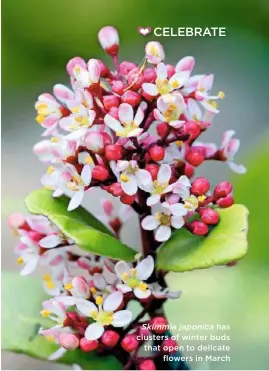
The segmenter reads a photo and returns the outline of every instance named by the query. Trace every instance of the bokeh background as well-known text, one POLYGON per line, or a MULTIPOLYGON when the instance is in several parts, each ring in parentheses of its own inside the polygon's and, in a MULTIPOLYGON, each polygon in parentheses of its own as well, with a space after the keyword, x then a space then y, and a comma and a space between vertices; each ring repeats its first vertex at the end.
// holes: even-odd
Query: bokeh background
MULTIPOLYGON (((201 271, 169 275, 169 282, 173 288, 181 289, 183 293, 181 300, 166 305, 172 323, 187 323, 231 324, 231 363, 193 364, 192 368, 223 369, 269 369, 269 227, 268 223, 269 157, 268 103, 269 69, 269 0, 228 0, 220 2, 213 0, 173 0, 167 1, 145 0, 48 0, 40 2, 33 0, 2 0, 2 169, 3 180, 2 189, 2 268, 17 270, 13 253, 14 239, 10 236, 5 219, 7 215, 16 210, 24 210, 23 199, 32 190, 39 187, 39 179, 44 169, 32 153, 32 146, 39 138, 42 130, 35 122, 34 103, 38 93, 51 92, 53 83, 68 83, 65 67, 66 62, 74 56, 103 58, 104 62, 109 62, 97 43, 97 32, 103 25, 114 25, 119 29, 121 37, 120 56, 122 60, 131 59, 139 63, 142 59, 145 42, 155 38, 149 35, 146 39, 137 33, 137 26, 165 27, 204 26, 227 27, 227 37, 172 37, 158 38, 165 46, 167 59, 171 64, 186 55, 193 55, 196 59, 195 73, 215 73, 215 92, 224 91, 227 97, 221 103, 221 112, 216 119, 211 130, 203 136, 203 140, 220 142, 223 131, 234 128, 243 144, 237 162, 248 166, 248 173, 243 176, 231 174, 225 165, 218 164, 202 167, 201 172, 211 177, 213 185, 221 180, 229 179, 234 182, 236 201, 245 204, 250 210, 249 255, 236 266, 231 268, 222 267, 201 271)), ((19 355, 4 354, 2 369, 48 369, 56 366, 19 355)), ((137 246, 135 219, 131 219, 123 232, 124 238, 130 245, 137 246)), ((95 197, 90 197, 84 203, 93 213, 98 214, 100 193, 95 197)))

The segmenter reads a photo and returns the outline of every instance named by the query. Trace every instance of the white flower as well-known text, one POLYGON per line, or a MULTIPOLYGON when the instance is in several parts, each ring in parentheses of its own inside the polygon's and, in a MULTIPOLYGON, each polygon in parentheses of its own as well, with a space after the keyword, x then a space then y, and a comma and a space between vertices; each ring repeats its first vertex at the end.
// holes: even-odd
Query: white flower
POLYGON ((143 83, 142 88, 147 95, 153 96, 162 95, 166 101, 171 101, 171 94, 170 94, 173 90, 178 89, 183 86, 188 79, 190 75, 190 71, 183 71, 176 73, 168 80, 167 77, 167 68, 164 63, 159 63, 157 66, 157 77, 154 84, 150 83, 143 83))
POLYGON ((15 251, 20 255, 18 259, 17 260, 18 264, 20 264, 24 265, 24 266, 20 273, 22 276, 31 274, 35 269, 38 263, 40 257, 39 254, 39 247, 37 242, 35 242, 28 237, 23 235, 20 239, 21 244, 19 249, 15 251))
POLYGON ((230 169, 237 173, 242 174, 246 173, 246 168, 242 165, 238 165, 234 163, 234 160, 235 156, 239 149, 240 145, 240 141, 239 139, 231 138, 235 135, 235 131, 231 130, 228 131, 226 131, 223 135, 221 146, 222 151, 225 158, 230 169))
POLYGON ((47 318, 47 317, 51 319, 56 322, 62 327, 64 322, 67 317, 65 306, 65 305, 56 298, 57 299, 51 299, 43 302, 43 308, 40 313, 42 317, 47 318))
POLYGON ((146 57, 149 63, 156 64, 160 63, 161 62, 165 59, 165 55, 163 47, 160 43, 155 41, 152 41, 147 43, 145 49, 146 57))
POLYGON ((173 96, 173 100, 171 103, 170 101, 166 102, 163 98, 164 97, 159 97, 157 101, 157 109, 154 110, 154 115, 155 119, 163 122, 167 122, 170 126, 175 128, 177 129, 181 127, 185 122, 186 121, 179 120, 179 116, 184 112, 185 107, 185 103, 183 98, 181 94, 174 94, 173 96))
POLYGON ((210 127, 215 116, 219 111, 216 107, 217 107, 215 103, 212 103, 214 102, 204 104, 206 111, 203 113, 197 102, 193 99, 188 99, 187 106, 184 112, 185 115, 188 120, 196 122, 202 127, 200 128, 206 128, 210 127))
POLYGON ((152 292, 152 295, 158 299, 178 299, 181 295, 182 292, 180 291, 170 291, 168 290, 170 289, 161 287, 157 282, 154 283, 149 286, 152 292))
POLYGON ((138 167, 137 162, 133 160, 127 161, 121 160, 117 162, 115 170, 116 173, 121 173, 119 180, 121 184, 122 188, 125 193, 129 195, 133 195, 137 193, 138 188, 142 188, 146 186, 150 183, 152 179, 150 173, 147 171, 138 167))
POLYGON ((151 178, 151 182, 145 187, 144 188, 145 191, 151 193, 151 196, 147 198, 147 205, 150 206, 154 205, 160 202, 161 196, 167 193, 172 191, 172 185, 168 185, 172 174, 171 167, 168 165, 164 164, 162 165, 161 165, 158 171, 157 179, 153 181, 151 178))
POLYGON ((73 85, 75 88, 80 89, 87 88, 94 84, 96 84, 99 82, 101 71, 100 65, 96 59, 90 59, 87 64, 87 69, 82 67, 80 64, 76 64, 73 70, 73 75, 75 79, 75 81, 73 85))
POLYGON ((57 163, 62 163, 67 157, 75 155, 77 145, 76 141, 67 140, 65 136, 59 135, 53 137, 49 140, 43 140, 35 144, 33 148, 34 153, 38 156, 40 161, 44 162, 57 163))
POLYGON ((118 116, 119 114, 119 120, 116 119, 109 114, 106 115, 104 119, 105 124, 111 129, 116 132, 116 135, 123 138, 138 137, 143 131, 143 129, 139 127, 144 118, 144 112, 139 106, 138 108, 135 117, 132 106, 126 103, 122 103, 119 107, 118 116))
POLYGON ((153 215, 146 216, 143 220, 141 224, 143 229, 148 230, 156 230, 155 239, 160 242, 163 242, 167 240, 171 237, 171 227, 176 229, 180 229, 185 223, 183 216, 187 214, 188 210, 181 204, 176 204, 170 205, 167 203, 162 204, 166 209, 162 212, 158 212, 153 215))
POLYGON ((126 262, 122 261, 118 262, 115 267, 115 271, 118 277, 124 284, 118 284, 117 288, 124 293, 133 291, 135 296, 140 299, 148 298, 151 294, 151 292, 144 280, 146 280, 152 275, 154 268, 154 260, 150 255, 137 264, 136 268, 131 268, 126 262))
POLYGON ((123 295, 120 291, 116 291, 108 296, 105 300, 100 296, 96 298, 96 302, 97 306, 91 302, 84 299, 77 299, 76 304, 78 309, 84 316, 92 318, 95 322, 90 324, 86 329, 85 333, 85 337, 89 340, 94 340, 100 338, 105 330, 105 326, 111 325, 115 327, 123 327, 131 321, 132 317, 132 312, 129 310, 123 310, 117 311, 123 300, 123 295))
POLYGON ((57 271, 57 274, 52 274, 52 275, 47 273, 42 276, 43 283, 43 287, 46 293, 51 296, 58 296, 61 294, 63 287, 63 280, 58 276, 60 276, 57 271))
POLYGON ((183 174, 173 185, 173 193, 177 194, 184 199, 184 198, 189 197, 190 193, 189 189, 191 186, 191 184, 188 177, 184 175, 183 174))

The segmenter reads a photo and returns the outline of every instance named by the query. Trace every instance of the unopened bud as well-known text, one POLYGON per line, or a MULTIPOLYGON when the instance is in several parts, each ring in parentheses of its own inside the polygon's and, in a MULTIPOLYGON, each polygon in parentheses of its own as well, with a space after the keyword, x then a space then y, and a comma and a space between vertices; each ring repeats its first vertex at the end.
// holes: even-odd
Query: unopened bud
POLYGON ((119 111, 118 107, 112 107, 109 112, 110 115, 114 118, 118 120, 119 119, 118 112, 119 111))
POLYGON ((140 103, 142 98, 140 94, 134 91, 130 90, 128 90, 122 95, 121 100, 122 103, 126 103, 134 107, 138 106, 140 103))
POLYGON ((232 195, 230 194, 223 198, 218 199, 216 203, 218 203, 216 204, 222 208, 226 208, 232 206, 234 203, 234 199, 232 195))
POLYGON ((214 225, 218 224, 219 220, 219 215, 217 211, 209 207, 206 207, 199 210, 199 214, 201 218, 202 222, 203 222, 210 225, 214 225))
POLYGON ((159 170, 159 166, 156 164, 150 164, 146 166, 145 169, 146 170, 150 173, 153 181, 157 179, 158 172, 159 170))
POLYGON ((98 340, 87 340, 84 336, 80 341, 80 347, 84 352, 88 352, 96 350, 98 348, 99 344, 98 340))
POLYGON ((105 156, 108 161, 117 161, 122 159, 124 151, 124 147, 120 145, 107 145, 105 148, 105 156))
POLYGON ((214 195, 217 199, 225 197, 232 192, 232 185, 231 183, 227 181, 222 181, 224 182, 220 182, 215 188, 214 191, 214 195))
POLYGON ((156 368, 155 363, 150 359, 149 359, 142 361, 139 365, 139 369, 142 370, 156 370, 156 368))
POLYGON ((136 90, 140 89, 143 83, 145 82, 143 74, 139 69, 140 68, 134 68, 128 75, 128 84, 132 90, 136 90))
POLYGON ((152 41, 147 43, 145 49, 146 57, 149 63, 156 64, 157 64, 163 61, 165 57, 165 55, 163 47, 160 43, 155 41, 152 41))
POLYGON ((104 78, 108 76, 109 74, 109 69, 105 64, 104 62, 98 59, 97 60, 100 67, 100 76, 104 78))
POLYGON ((166 339, 162 342, 162 346, 161 346, 164 353, 172 353, 176 352, 178 348, 177 343, 177 342, 170 337, 171 338, 166 339))
POLYGON ((87 66, 85 61, 80 57, 75 57, 68 61, 68 62, 66 66, 66 69, 69 75, 72 76, 73 76, 74 68, 77 66, 79 66, 84 69, 87 69, 87 66))
POLYGON ((159 161, 163 160, 163 159, 165 155, 165 151, 163 147, 157 145, 153 145, 149 150, 149 152, 150 158, 154 161, 159 161))
POLYGON ((80 342, 79 341, 76 335, 75 335, 71 333, 61 333, 57 338, 58 341, 60 345, 64 348, 69 350, 73 350, 77 348, 78 347, 80 342))
POLYGON ((125 204, 130 205, 135 201, 135 195, 128 195, 126 194, 120 197, 120 201, 125 204))
POLYGON ((136 350, 139 345, 139 341, 137 340, 137 336, 134 334, 128 334, 130 335, 126 335, 121 342, 121 344, 122 348, 128 352, 132 352, 132 351, 136 350))
POLYGON ((108 54, 113 57, 117 55, 118 54, 119 46, 119 37, 118 32, 114 27, 110 26, 106 26, 101 29, 98 34, 98 39, 102 47, 106 52, 108 54))
POLYGON ((118 333, 112 330, 108 330, 106 331, 105 331, 101 338, 102 343, 107 346, 110 347, 114 347, 118 342, 120 337, 118 333))
POLYGON ((105 146, 111 143, 111 138, 107 133, 103 132, 97 132, 91 131, 93 132, 89 132, 85 137, 85 144, 87 148, 88 149, 94 152, 94 153, 101 154, 104 152, 105 146))
POLYGON ((114 95, 106 95, 108 96, 104 96, 103 99, 104 108, 107 110, 109 110, 113 107, 118 107, 120 103, 120 101, 118 97, 114 95))
POLYGON ((166 331, 168 327, 168 321, 163 317, 161 316, 153 318, 150 322, 152 331, 158 334, 162 334, 162 333, 166 332, 166 331))
POLYGON ((193 140, 197 138, 200 134, 201 133, 201 129, 199 125, 195 122, 189 121, 184 124, 184 129, 186 133, 190 135, 189 139, 193 140))
POLYGON ((193 166, 187 163, 186 162, 184 169, 184 175, 185 175, 189 178, 190 178, 194 175, 194 171, 195 171, 193 166))
POLYGON ((155 81, 157 77, 157 75, 155 69, 151 68, 146 68, 144 71, 144 76, 145 82, 151 83, 155 82, 155 81))
POLYGON ((207 193, 210 188, 210 184, 208 180, 206 178, 202 177, 198 177, 193 181, 191 189, 191 193, 195 195, 195 196, 199 196, 204 195, 207 193))
POLYGON ((124 61, 120 63, 120 73, 125 76, 128 75, 129 72, 135 68, 137 68, 137 65, 135 63, 128 61, 124 61))
POLYGON ((109 176, 109 172, 105 167, 98 165, 97 165, 93 168, 92 173, 92 178, 96 180, 103 181, 105 181, 109 176))
POLYGON ((199 236, 203 236, 207 234, 209 231, 208 225, 203 222, 197 221, 196 220, 191 222, 186 225, 187 229, 192 233, 199 236))
POLYGON ((124 92, 125 87, 122 81, 113 81, 112 84, 112 91, 117 94, 120 95, 122 95, 124 92))
POLYGON ((166 122, 162 122, 158 124, 156 129, 158 134, 161 138, 167 136, 167 135, 169 131, 169 127, 166 122))
POLYGON ((169 64, 166 65, 167 73, 167 77, 170 79, 175 73, 175 67, 173 65, 169 64))
POLYGON ((200 151, 195 149, 191 149, 188 153, 186 157, 186 159, 189 163, 195 167, 199 166, 204 160, 204 156, 200 151))

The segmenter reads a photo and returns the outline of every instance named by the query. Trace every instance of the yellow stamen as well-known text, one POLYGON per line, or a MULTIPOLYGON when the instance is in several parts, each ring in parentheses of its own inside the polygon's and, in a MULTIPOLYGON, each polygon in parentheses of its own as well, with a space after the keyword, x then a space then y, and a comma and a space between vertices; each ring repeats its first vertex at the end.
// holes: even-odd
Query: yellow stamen
POLYGON ((92 311, 91 310, 90 315, 93 319, 96 319, 97 318, 98 312, 96 311, 92 311))
POLYGON ((93 164, 93 158, 92 160, 91 156, 87 156, 85 159, 85 163, 87 164, 91 164, 89 165, 93 164))
POLYGON ((49 289, 54 289, 56 286, 54 282, 52 281, 54 280, 51 280, 46 282, 46 287, 49 289))
POLYGON ((44 115, 40 115, 40 114, 36 116, 36 120, 38 124, 42 124, 44 122, 45 118, 45 116, 44 115))
POLYGON ((44 274, 42 277, 44 281, 51 281, 52 279, 51 275, 49 274, 44 274))
POLYGON ((218 96, 220 99, 224 99, 225 97, 225 93, 222 91, 221 90, 218 94, 218 96))
POLYGON ((80 109, 80 107, 76 106, 78 107, 74 107, 71 109, 72 113, 79 113, 80 109))
POLYGON ((55 169, 53 166, 49 166, 47 170, 47 174, 49 174, 49 175, 53 173, 55 169))
POLYGON ((120 179, 124 182, 128 182, 130 179, 126 174, 122 173, 120 177, 120 179))
POLYGON ((203 202, 206 198, 206 196, 204 195, 200 195, 202 196, 198 196, 198 200, 199 202, 203 202))
POLYGON ((104 300, 103 297, 99 296, 98 296, 95 301, 96 301, 97 306, 98 305, 102 305, 104 300))
POLYGON ((21 265, 24 264, 24 259, 21 257, 20 257, 17 259, 17 263, 21 265))
POLYGON ((133 269, 130 269, 130 274, 133 276, 135 276, 137 272, 135 268, 131 268, 133 269))
POLYGON ((60 140, 56 137, 52 137, 51 140, 52 143, 58 143, 59 141, 60 140))
POLYGON ((49 316, 51 313, 51 311, 49 310, 43 309, 40 313, 43 318, 44 316, 44 318, 49 316))
POLYGON ((174 89, 178 88, 180 85, 180 83, 176 80, 171 83, 173 84, 171 84, 174 89))
POLYGON ((141 253, 137 253, 134 258, 135 258, 136 261, 138 261, 141 257, 142 256, 141 253))
POLYGON ((176 144, 178 147, 182 147, 183 143, 183 141, 178 140, 177 142, 176 140, 176 144))
POLYGON ((122 280, 124 280, 128 279, 129 276, 127 272, 123 272, 125 273, 122 273, 122 280))
POLYGON ((147 289, 147 284, 143 282, 142 281, 139 285, 139 289, 142 291, 146 291, 147 289))
POLYGON ((51 342, 55 342, 55 340, 53 336, 51 335, 48 335, 44 336, 47 341, 51 342))
POLYGON ((64 287, 66 290, 71 291, 69 290, 73 289, 74 286, 73 285, 70 281, 69 283, 65 284, 64 287))
POLYGON ((96 288, 95 287, 91 287, 90 290, 91 293, 94 294, 97 292, 96 288))

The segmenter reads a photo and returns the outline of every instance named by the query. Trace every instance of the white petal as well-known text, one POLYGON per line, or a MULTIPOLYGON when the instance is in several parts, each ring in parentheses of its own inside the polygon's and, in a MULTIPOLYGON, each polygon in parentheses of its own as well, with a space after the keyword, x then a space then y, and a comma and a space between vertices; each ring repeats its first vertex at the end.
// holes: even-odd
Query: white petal
POLYGON ((138 185, 142 185, 145 186, 149 185, 152 181, 151 175, 148 171, 143 169, 138 169, 135 174, 137 181, 138 185))
POLYGON ((134 289, 134 294, 137 298, 142 299, 148 298, 151 294, 151 292, 148 288, 146 291, 142 291, 141 289, 137 288, 134 289))
POLYGON ((235 164, 234 162, 228 162, 228 166, 229 166, 231 170, 239 174, 245 174, 247 171, 247 169, 242 165, 235 164))
POLYGON ((235 132, 234 130, 229 130, 223 133, 225 134, 222 135, 222 139, 221 148, 225 148, 229 143, 229 142, 233 136, 234 136, 235 132))
POLYGON ((165 79, 167 78, 167 68, 164 63, 159 63, 157 66, 157 74, 158 78, 165 79))
POLYGON ((112 324, 115 327, 122 327, 128 324, 132 319, 132 312, 129 310, 122 310, 115 313, 114 312, 112 324))
POLYGON ((75 209, 81 204, 84 194, 84 190, 82 189, 83 190, 76 191, 72 197, 69 203, 67 211, 71 211, 75 209))
POLYGON ((35 269, 37 265, 39 258, 38 256, 33 256, 25 265, 23 269, 21 270, 20 275, 23 276, 31 274, 35 269))
POLYGON ((182 216, 172 216, 171 219, 171 224, 174 228, 178 229, 182 227, 185 223, 185 222, 182 216))
POLYGON ((94 340, 99 339, 102 335, 104 331, 104 327, 99 323, 97 322, 89 325, 86 329, 84 336, 85 336, 87 340, 94 340))
POLYGON ((128 123, 128 124, 132 122, 134 117, 134 114, 132 106, 126 103, 122 103, 119 107, 118 113, 120 121, 123 123, 128 123))
POLYGON ((115 271, 117 275, 121 280, 122 278, 122 274, 128 272, 129 272, 130 268, 130 267, 127 263, 123 261, 120 261, 116 263, 115 267, 115 271))
POLYGON ((170 121, 169 124, 170 126, 175 128, 177 129, 183 126, 185 122, 186 121, 177 120, 173 120, 175 121, 170 121))
POLYGON ((62 118, 59 122, 60 127, 65 130, 68 131, 70 131, 69 127, 73 124, 74 118, 71 116, 66 117, 62 118))
POLYGON ((62 241, 62 239, 58 236, 60 235, 49 235, 43 238, 39 241, 39 245, 44 248, 51 248, 55 247, 61 243, 62 241))
POLYGON ((104 117, 104 121, 107 126, 111 129, 116 132, 118 131, 122 131, 123 129, 123 128, 120 122, 110 115, 108 114, 104 117))
POLYGON ((165 241, 169 239, 171 235, 171 228, 168 226, 161 225, 157 230, 155 235, 155 239, 160 242, 161 242, 165 241))
POLYGON ((87 132, 87 128, 84 128, 76 130, 65 136, 66 139, 69 140, 76 140, 84 136, 87 132))
POLYGON ((184 206, 183 204, 177 203, 176 204, 172 204, 169 208, 172 214, 176 216, 183 216, 187 214, 188 212, 188 211, 184 206))
POLYGON ((71 90, 65 86, 61 84, 55 84, 53 88, 53 92, 56 98, 62 102, 63 103, 65 103, 70 100, 74 98, 74 94, 72 90, 71 90))
POLYGON ((134 118, 134 120, 135 124, 140 125, 141 121, 142 122, 144 118, 144 112, 139 106, 136 113, 136 114, 134 118))
POLYGON ((177 89, 185 84, 185 83, 188 79, 190 75, 190 72, 186 71, 182 71, 182 72, 177 73, 172 76, 169 80, 169 84, 172 85, 176 82, 179 84, 176 86, 176 90, 177 89))
POLYGON ((123 295, 120 291, 116 291, 109 295, 107 297, 105 300, 103 305, 104 311, 112 311, 112 312, 118 309, 123 300, 123 295))
POLYGON ((143 281, 148 279, 151 275, 154 269, 154 260, 152 256, 148 256, 148 257, 139 262, 136 267, 137 273, 137 277, 141 280, 143 281))
POLYGON ((58 360, 60 358, 66 353, 67 349, 66 349, 62 347, 59 348, 59 349, 48 357, 48 360, 53 361, 58 360))
POLYGON ((155 216, 149 215, 150 216, 146 216, 142 221, 141 224, 143 228, 143 229, 148 230, 152 230, 156 229, 159 225, 159 223, 155 216))
POLYGON ((129 181, 125 182, 121 182, 121 185, 124 192, 128 195, 132 195, 136 194, 137 190, 137 183, 134 175, 132 175, 128 174, 129 181))
POLYGON ((92 316, 91 315, 91 312, 94 312, 98 311, 96 305, 89 301, 84 299, 77 299, 76 301, 76 305, 79 311, 84 315, 88 317, 92 316))
POLYGON ((117 289, 121 291, 123 293, 131 292, 132 290, 128 285, 124 284, 118 284, 117 287, 117 289))
POLYGON ((158 194, 154 194, 156 195, 153 195, 149 197, 148 197, 146 202, 148 206, 152 206, 158 203, 159 201, 160 203, 160 198, 162 197, 158 194))
POLYGON ((142 128, 137 128, 132 130, 128 133, 127 137, 129 138, 133 137, 137 137, 141 135, 140 134, 144 131, 143 130, 142 128))
POLYGON ((93 283, 95 287, 99 290, 104 290, 106 287, 106 282, 103 276, 99 273, 95 273, 93 276, 93 283))
MULTIPOLYGON (((63 306, 67 306, 66 307, 75 305, 77 303, 77 299, 71 296, 57 296, 59 297, 55 298, 56 301, 61 303, 65 305, 63 306)), ((87 316, 89 315, 88 313, 87 316)))
POLYGON ((170 166, 166 164, 162 164, 159 169, 158 173, 157 178, 158 183, 162 184, 168 182, 169 182, 172 173, 171 168, 170 166))
POLYGON ((143 83, 142 85, 142 89, 143 89, 145 93, 151 96, 155 96, 159 94, 157 86, 155 84, 147 83, 143 83))
POLYGON ((91 171, 91 167, 89 165, 85 165, 82 170, 81 174, 81 178, 84 184, 85 185, 89 185, 91 181, 92 174, 91 171))

